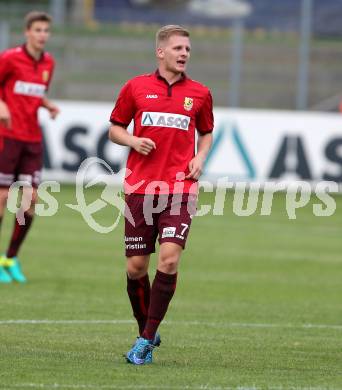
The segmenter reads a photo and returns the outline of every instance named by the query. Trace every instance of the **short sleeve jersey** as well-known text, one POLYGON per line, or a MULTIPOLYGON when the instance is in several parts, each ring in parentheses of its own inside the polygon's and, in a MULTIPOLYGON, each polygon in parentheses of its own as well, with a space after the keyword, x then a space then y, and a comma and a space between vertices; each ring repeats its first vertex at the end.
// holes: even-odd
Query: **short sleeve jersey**
POLYGON ((43 52, 39 60, 35 60, 29 53, 24 45, 18 47, 6 50, 0 56, 0 97, 8 106, 11 116, 11 128, 9 129, 0 124, 0 136, 3 136, 28 142, 40 142, 42 138, 41 131, 38 121, 38 111, 50 83, 54 68, 54 61, 51 55, 46 52, 43 52))
POLYGON ((121 90, 110 118, 112 123, 127 127, 133 118, 134 122, 133 134, 138 137, 145 137, 153 140, 157 146, 146 156, 131 149, 127 161, 127 167, 130 173, 125 180, 125 192, 146 194, 157 193, 182 193, 197 192, 197 187, 193 180, 183 179, 189 172, 189 162, 195 155, 195 136, 196 130, 202 134, 213 132, 213 110, 212 97, 208 88, 184 75, 180 80, 171 85, 156 70, 156 73, 136 77, 127 82, 121 90), (162 182, 158 186, 156 182, 162 182))

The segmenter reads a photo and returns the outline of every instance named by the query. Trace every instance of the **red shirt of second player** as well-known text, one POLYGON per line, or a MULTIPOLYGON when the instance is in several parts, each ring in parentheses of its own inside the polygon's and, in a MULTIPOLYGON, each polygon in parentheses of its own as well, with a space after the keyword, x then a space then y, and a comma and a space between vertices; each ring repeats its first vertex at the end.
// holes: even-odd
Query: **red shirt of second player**
POLYGON ((31 56, 24 45, 15 48, 9 49, 2 53, 0 57, 0 98, 5 101, 10 111, 12 124, 10 129, 0 125, 0 135, 10 138, 28 142, 40 142, 42 138, 40 127, 38 121, 38 110, 41 105, 47 89, 51 80, 54 66, 54 61, 51 55, 45 52, 41 54, 41 58, 37 61, 31 56))
POLYGON ((128 158, 127 167, 132 173, 125 179, 125 193, 147 194, 158 193, 162 194, 182 192, 184 193, 197 192, 197 187, 193 180, 183 179, 189 172, 188 164, 195 155, 195 130, 203 134, 213 131, 213 121, 212 98, 209 89, 203 85, 185 76, 175 83, 171 85, 157 73, 135 77, 125 84, 120 93, 110 118, 112 123, 127 127, 133 118, 134 122, 133 135, 152 139, 156 145, 156 149, 151 151, 149 155, 145 156, 131 149, 128 158))

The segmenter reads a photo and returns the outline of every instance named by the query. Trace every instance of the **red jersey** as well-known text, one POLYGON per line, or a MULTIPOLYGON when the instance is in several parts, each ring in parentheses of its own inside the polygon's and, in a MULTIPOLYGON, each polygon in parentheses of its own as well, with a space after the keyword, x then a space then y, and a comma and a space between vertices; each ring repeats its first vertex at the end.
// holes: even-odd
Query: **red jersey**
POLYGON ((143 194, 148 193, 172 193, 197 191, 197 186, 193 186, 194 180, 184 179, 184 175, 176 175, 181 172, 187 175, 189 171, 188 164, 195 155, 195 130, 203 134, 213 132, 213 116, 212 97, 208 88, 184 75, 180 80, 171 85, 158 72, 136 77, 128 81, 121 90, 110 118, 112 123, 127 127, 133 118, 134 126, 133 134, 138 137, 151 138, 157 146, 146 156, 131 149, 127 161, 127 168, 132 172, 125 180, 125 191, 143 194), (166 183, 156 190, 151 183, 157 181, 166 183))
POLYGON ((10 129, 0 125, 0 135, 6 137, 28 142, 40 142, 42 138, 41 131, 38 121, 38 110, 41 104, 51 80, 54 67, 54 61, 51 55, 45 52, 41 56, 40 60, 35 60, 28 52, 25 45, 6 50, 0 56, 0 97, 8 106, 11 116, 11 123, 12 125, 10 129))

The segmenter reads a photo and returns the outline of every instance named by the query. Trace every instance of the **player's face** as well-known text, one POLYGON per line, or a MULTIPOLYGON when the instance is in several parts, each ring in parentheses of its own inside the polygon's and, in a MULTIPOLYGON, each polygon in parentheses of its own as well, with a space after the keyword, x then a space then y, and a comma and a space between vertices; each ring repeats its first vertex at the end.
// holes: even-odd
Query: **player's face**
POLYGON ((164 69, 175 74, 185 72, 188 61, 190 57, 190 52, 191 48, 190 43, 190 38, 178 35, 172 35, 157 51, 157 55, 164 69))
POLYGON ((50 25, 48 22, 40 21, 36 21, 34 22, 33 22, 30 28, 25 30, 25 35, 27 40, 27 44, 35 50, 39 51, 43 51, 46 44, 50 36, 50 25))

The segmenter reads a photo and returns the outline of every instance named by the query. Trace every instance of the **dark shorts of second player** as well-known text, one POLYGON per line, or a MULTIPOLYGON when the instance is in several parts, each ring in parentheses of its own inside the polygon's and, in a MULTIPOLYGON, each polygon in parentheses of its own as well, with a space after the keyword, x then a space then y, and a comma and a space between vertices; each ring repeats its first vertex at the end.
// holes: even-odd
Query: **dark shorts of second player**
POLYGON ((148 195, 138 194, 125 195, 126 206, 125 219, 125 252, 127 257, 142 255, 147 255, 155 252, 155 243, 159 234, 159 244, 166 242, 173 242, 180 245, 184 250, 192 219, 196 212, 197 199, 197 195, 193 194, 148 195))
POLYGON ((41 173, 43 162, 43 147, 41 142, 27 142, 0 136, 0 187, 5 188, 10 187, 12 183, 19 180, 31 185, 36 188, 37 188, 40 183, 41 173))

